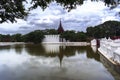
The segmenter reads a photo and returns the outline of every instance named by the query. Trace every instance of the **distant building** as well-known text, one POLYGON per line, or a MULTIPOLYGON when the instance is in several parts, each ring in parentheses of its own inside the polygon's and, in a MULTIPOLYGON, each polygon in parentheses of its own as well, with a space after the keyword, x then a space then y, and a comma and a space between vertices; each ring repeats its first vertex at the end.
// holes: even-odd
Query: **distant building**
POLYGON ((57 32, 58 30, 59 35, 60 34, 64 32, 64 30, 62 26, 61 19, 60 22, 57 32))
POLYGON ((43 43, 53 43, 61 42, 65 41, 61 38, 60 37, 59 33, 60 34, 64 32, 64 30, 62 26, 61 19, 60 22, 59 26, 57 30, 59 34, 57 35, 54 34, 50 35, 45 35, 45 37, 43 41, 43 43))

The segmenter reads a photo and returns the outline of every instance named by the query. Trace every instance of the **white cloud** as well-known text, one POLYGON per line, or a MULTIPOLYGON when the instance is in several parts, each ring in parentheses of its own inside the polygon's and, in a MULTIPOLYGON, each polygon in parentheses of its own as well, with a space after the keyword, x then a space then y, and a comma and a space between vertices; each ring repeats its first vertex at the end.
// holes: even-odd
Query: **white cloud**
MULTIPOLYGON (((69 12, 68 12, 65 10, 59 5, 58 5, 54 2, 49 5, 45 11, 43 11, 39 6, 38 8, 31 11, 30 12, 29 17, 28 15, 27 21, 22 20, 18 20, 18 22, 13 24, 11 23, 6 23, 0 24, 0 32, 3 33, 15 33, 19 32, 23 33, 38 29, 54 28, 56 29, 58 27, 60 18, 61 18, 63 26, 65 30, 70 30, 85 31, 87 27, 92 26, 94 26, 109 20, 115 20, 120 21, 120 6, 119 6, 114 9, 109 9, 111 8, 103 5, 105 4, 101 1, 97 2, 92 2, 89 0, 88 1, 84 1, 84 4, 80 6, 77 6, 77 8, 72 10, 69 12)), ((25 6, 28 7, 29 5, 29 4, 25 6)))

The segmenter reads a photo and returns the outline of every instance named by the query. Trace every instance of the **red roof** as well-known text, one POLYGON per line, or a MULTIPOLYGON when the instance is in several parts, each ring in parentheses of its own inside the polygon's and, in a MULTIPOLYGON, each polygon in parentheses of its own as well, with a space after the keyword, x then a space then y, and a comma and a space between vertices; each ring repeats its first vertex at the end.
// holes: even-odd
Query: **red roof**
POLYGON ((62 26, 61 19, 60 22, 58 29, 58 33, 63 33, 64 31, 63 27, 62 26))
POLYGON ((110 38, 114 40, 116 39, 120 39, 120 36, 114 36, 110 38))

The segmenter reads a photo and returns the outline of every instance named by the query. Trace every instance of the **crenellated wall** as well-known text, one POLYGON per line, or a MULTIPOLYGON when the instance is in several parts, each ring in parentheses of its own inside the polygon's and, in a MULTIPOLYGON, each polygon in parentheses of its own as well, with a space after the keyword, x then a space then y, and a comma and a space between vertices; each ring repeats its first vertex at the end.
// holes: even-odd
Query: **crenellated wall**
POLYGON ((104 38, 100 40, 100 48, 98 49, 103 55, 112 60, 115 62, 120 64, 120 39, 112 40, 110 38, 108 39, 104 38))
POLYGON ((60 35, 45 35, 45 38, 43 39, 43 43, 55 43, 60 42, 60 35))

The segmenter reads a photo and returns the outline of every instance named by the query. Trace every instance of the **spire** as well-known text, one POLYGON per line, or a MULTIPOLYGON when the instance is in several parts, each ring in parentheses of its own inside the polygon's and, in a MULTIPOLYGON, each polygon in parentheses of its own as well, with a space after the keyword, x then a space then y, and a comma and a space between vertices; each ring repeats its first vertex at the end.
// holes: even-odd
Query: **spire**
POLYGON ((60 23, 58 29, 58 33, 63 33, 64 31, 63 27, 62 26, 61 20, 60 18, 60 23))

